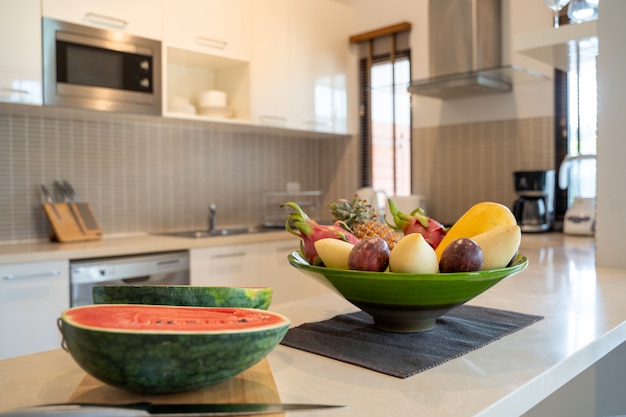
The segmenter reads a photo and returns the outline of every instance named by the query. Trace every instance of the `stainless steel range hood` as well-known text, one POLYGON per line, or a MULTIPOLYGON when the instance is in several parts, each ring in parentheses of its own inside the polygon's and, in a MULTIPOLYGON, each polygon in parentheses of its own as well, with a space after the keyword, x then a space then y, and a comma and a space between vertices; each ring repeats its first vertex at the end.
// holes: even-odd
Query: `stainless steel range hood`
POLYGON ((501 0, 429 0, 429 70, 432 78, 413 81, 408 89, 409 93, 445 99, 468 97, 511 92, 514 83, 541 79, 548 80, 541 74, 511 65, 503 66, 501 56, 501 0))

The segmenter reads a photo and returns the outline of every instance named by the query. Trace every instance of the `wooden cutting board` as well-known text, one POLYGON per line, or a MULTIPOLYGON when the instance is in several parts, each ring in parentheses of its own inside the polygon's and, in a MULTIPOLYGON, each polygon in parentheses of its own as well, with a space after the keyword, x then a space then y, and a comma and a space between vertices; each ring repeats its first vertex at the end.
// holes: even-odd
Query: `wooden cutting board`
MULTIPOLYGON (((114 404, 147 401, 155 403, 166 403, 170 404, 183 403, 254 403, 263 402, 272 403, 281 402, 268 361, 264 358, 258 364, 238 375, 217 385, 193 391, 173 394, 165 394, 153 395, 136 393, 120 389, 103 383, 87 374, 68 401, 73 402, 92 402, 114 404)), ((267 415, 268 416, 284 416, 284 413, 267 415)))

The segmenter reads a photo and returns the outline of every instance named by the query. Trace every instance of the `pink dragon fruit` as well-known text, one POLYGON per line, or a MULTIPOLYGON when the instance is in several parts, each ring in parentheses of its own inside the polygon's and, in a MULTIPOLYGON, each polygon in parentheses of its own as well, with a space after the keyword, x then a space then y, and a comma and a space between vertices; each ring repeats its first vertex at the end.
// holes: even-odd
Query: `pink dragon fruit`
POLYGON ((292 208, 296 211, 291 213, 286 220, 285 227, 288 232, 301 238, 301 251, 304 256, 311 265, 321 265, 322 262, 314 246, 314 242, 320 239, 327 238, 339 239, 354 244, 360 240, 341 226, 341 222, 336 222, 332 225, 321 225, 311 218, 303 211, 299 205, 293 202, 288 202, 281 205, 281 207, 287 206, 292 208))
POLYGON ((446 234, 447 230, 441 223, 427 216, 422 208, 417 208, 409 214, 399 211, 391 199, 388 199, 388 207, 393 217, 395 225, 388 223, 390 227, 403 232, 406 235, 413 233, 421 233, 424 238, 434 250, 437 247, 446 234))

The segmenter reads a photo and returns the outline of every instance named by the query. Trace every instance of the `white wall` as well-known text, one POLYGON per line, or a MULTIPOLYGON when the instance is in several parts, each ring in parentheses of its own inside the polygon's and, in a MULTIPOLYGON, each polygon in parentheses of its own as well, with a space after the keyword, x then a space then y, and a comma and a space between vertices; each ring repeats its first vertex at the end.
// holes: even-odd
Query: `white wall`
MULTIPOLYGON (((554 107, 552 82, 544 82, 539 84, 516 85, 512 94, 443 101, 426 97, 413 96, 414 115, 413 124, 415 128, 485 121, 506 120, 551 115, 554 107)), ((354 2, 356 33, 361 33, 404 21, 412 22, 411 45, 413 79, 428 78, 428 0, 359 0, 354 2)), ((552 14, 545 6, 542 0, 502 0, 503 63, 519 65, 552 76, 552 69, 532 59, 522 56, 511 51, 514 34, 548 28, 552 25, 552 14)))
POLYGON ((626 191, 624 187, 624 179, 626 175, 626 165, 623 161, 626 157, 626 131, 624 127, 626 90, 626 82, 624 78, 624 70, 626 66, 626 57, 624 42, 626 35, 623 20, 626 15, 626 2, 622 0, 601 0, 599 8, 598 30, 599 44, 598 69, 598 178, 596 213, 596 263, 600 267, 626 268, 626 256, 624 256, 624 236, 626 236, 626 220, 624 216, 626 209, 626 191))

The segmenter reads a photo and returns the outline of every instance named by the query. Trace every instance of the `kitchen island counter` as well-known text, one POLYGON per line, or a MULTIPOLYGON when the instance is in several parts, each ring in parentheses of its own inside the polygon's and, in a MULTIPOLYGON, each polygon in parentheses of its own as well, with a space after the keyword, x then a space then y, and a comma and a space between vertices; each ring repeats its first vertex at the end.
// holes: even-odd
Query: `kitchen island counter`
MULTIPOLYGON (((475 299, 469 304, 544 316, 542 320, 492 343, 404 380, 281 345, 268 357, 282 402, 308 402, 349 405, 347 409, 288 415, 351 416, 517 416, 525 413, 561 388, 585 375, 583 389, 557 405, 550 415, 594 415, 594 403, 606 385, 604 370, 611 368, 623 379, 607 381, 610 386, 624 387, 624 357, 589 374, 589 370, 623 349, 626 338, 626 304, 622 301, 626 290, 626 270, 595 269, 593 239, 549 234, 532 236, 524 235, 521 253, 529 258, 529 267, 524 271, 500 283, 475 299)), ((66 352, 61 349, 0 361, 0 391, 3 399, 0 410, 32 404, 67 400, 85 375, 66 352)), ((334 293, 319 296, 275 305, 271 309, 289 317, 294 325, 324 319, 356 309, 334 293)), ((611 410, 612 414, 625 413, 626 409, 611 410)), ((602 410, 609 410, 612 405, 607 403, 602 410)), ((624 398, 613 398, 619 403, 624 398)))

